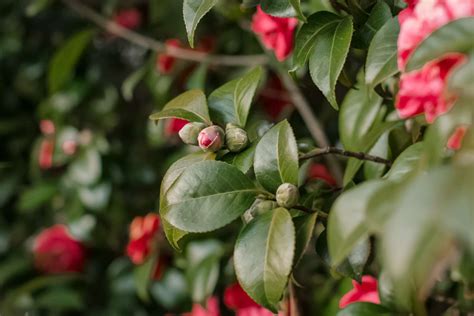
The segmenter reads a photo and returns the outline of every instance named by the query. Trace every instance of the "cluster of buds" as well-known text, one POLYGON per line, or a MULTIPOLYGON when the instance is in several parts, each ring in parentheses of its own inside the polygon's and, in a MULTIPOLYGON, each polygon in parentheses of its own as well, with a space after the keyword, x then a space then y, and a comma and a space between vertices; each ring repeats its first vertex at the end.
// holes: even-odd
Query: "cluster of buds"
POLYGON ((179 136, 185 144, 199 146, 202 150, 210 152, 217 152, 225 146, 230 152, 239 152, 246 148, 249 142, 246 131, 234 124, 227 124, 225 133, 222 128, 216 125, 207 126, 206 124, 197 122, 190 122, 183 127, 179 132, 179 136))

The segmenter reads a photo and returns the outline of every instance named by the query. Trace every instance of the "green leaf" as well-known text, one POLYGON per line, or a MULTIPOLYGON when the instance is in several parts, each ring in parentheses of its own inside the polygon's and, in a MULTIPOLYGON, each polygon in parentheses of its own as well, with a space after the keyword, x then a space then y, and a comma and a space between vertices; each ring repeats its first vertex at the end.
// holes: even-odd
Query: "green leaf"
POLYGON ((169 102, 168 102, 160 112, 152 114, 150 117, 151 120, 157 120, 165 118, 170 118, 172 117, 179 118, 193 122, 201 122, 211 124, 210 120, 206 98, 204 94, 201 90, 194 89, 186 92, 180 95, 169 102))
POLYGON ((430 61, 438 58, 448 53, 452 53, 456 52, 461 53, 466 53, 474 49, 474 41, 472 40, 474 37, 474 17, 465 17, 450 22, 441 27, 433 32, 419 44, 411 55, 406 65, 406 71, 409 72, 422 67, 425 64, 430 61))
POLYGON ((362 48, 367 48, 371 42, 376 32, 384 25, 386 21, 392 18, 392 16, 390 8, 383 0, 379 0, 375 5, 372 10, 369 17, 366 22, 356 33, 354 37, 354 42, 360 42, 362 48))
POLYGON ((31 0, 27 7, 26 6, 25 12, 28 17, 32 17, 36 15, 48 7, 54 1, 50 0, 31 0))
POLYGON ((133 272, 135 284, 137 292, 138 297, 145 302, 149 302, 149 287, 151 283, 153 274, 157 261, 158 256, 155 254, 153 254, 142 264, 135 267, 133 272))
POLYGON ((194 34, 198 24, 203 17, 214 7, 218 0, 183 0, 183 15, 187 33, 188 40, 191 47, 194 48, 194 34))
POLYGON ((209 106, 213 120, 222 125, 226 125, 228 123, 234 123, 242 127, 245 127, 252 102, 262 75, 262 67, 257 67, 242 77, 228 82, 211 93, 209 97, 209 106))
POLYGON ((292 267, 295 245, 295 231, 291 217, 288 211, 282 208, 279 208, 272 211, 264 213, 253 220, 243 228, 235 244, 234 257, 234 263, 236 274, 240 284, 250 297, 258 303, 276 313, 278 303, 282 297, 292 267))
POLYGON ((337 316, 382 316, 386 315, 387 316, 394 315, 394 313, 382 305, 365 302, 356 302, 348 305, 348 306, 337 313, 337 316))
POLYGON ((263 11, 270 15, 280 17, 293 17, 297 14, 296 13, 292 5, 289 0, 262 0, 261 3, 261 7, 263 11))
POLYGON ((395 17, 386 22, 382 27, 375 35, 369 46, 365 70, 365 81, 370 87, 374 87, 389 77, 394 75, 398 72, 397 59, 397 42, 400 29, 398 19, 399 18, 395 17))
POLYGON ((236 167, 245 174, 251 169, 254 163, 254 159, 256 147, 257 143, 255 142, 249 147, 243 151, 238 153, 229 153, 224 156, 223 161, 235 166, 236 167))
POLYGON ((339 131, 341 142, 346 150, 357 151, 361 151, 366 142, 365 139, 367 134, 374 124, 381 107, 382 99, 375 91, 371 89, 362 82, 361 82, 356 85, 356 87, 347 93, 341 106, 339 117, 339 131))
POLYGON ((392 214, 385 227, 380 249, 384 265, 396 289, 395 296, 398 300, 402 300, 411 290, 412 284, 406 280, 412 279, 417 289, 426 289, 439 272, 438 265, 448 262, 457 257, 455 244, 464 244, 474 250, 474 232, 472 228, 472 205, 474 205, 474 196, 471 191, 474 186, 474 169, 472 164, 464 167, 459 167, 451 165, 439 167, 416 177, 410 183, 405 185, 400 195, 400 202, 393 207, 392 214))
MULTIPOLYGON (((188 167, 192 166, 196 163, 207 160, 215 160, 215 153, 195 153, 184 157, 173 163, 167 171, 163 178, 160 189, 160 212, 165 208, 167 204, 166 195, 169 189, 180 176, 188 167)), ((178 243, 187 233, 173 226, 162 216, 161 218, 162 222, 163 229, 168 240, 173 247, 178 250, 180 248, 178 243)))
POLYGON ((188 168, 179 176, 166 193, 166 206, 160 211, 168 222, 179 229, 189 232, 205 232, 215 230, 228 224, 240 216, 251 206, 259 192, 255 187, 251 180, 235 167, 224 162, 210 161, 204 161, 194 164, 192 168, 188 168))
POLYGON ((165 271, 163 276, 159 282, 154 282, 151 286, 150 291, 152 296, 157 302, 168 310, 180 310, 184 304, 188 301, 189 293, 189 288, 188 283, 184 275, 178 270, 174 268, 169 268, 165 270, 165 271))
POLYGON ((264 188, 271 192, 276 192, 277 188, 283 183, 290 183, 298 186, 298 153, 296 141, 291 127, 287 121, 285 120, 272 127, 261 139, 257 145, 255 154, 254 167, 257 180, 264 188))
POLYGON ((332 207, 328 220, 328 242, 329 252, 334 265, 341 263, 351 251, 355 245, 367 237, 369 233, 366 216, 367 206, 372 196, 377 193, 381 186, 381 182, 376 180, 369 181, 357 186, 342 194, 335 202, 332 207))
MULTIPOLYGON (((369 152, 370 155, 372 155, 387 159, 389 158, 390 151, 389 140, 389 133, 387 132, 382 135, 377 141, 369 152)), ((387 167, 385 164, 377 163, 369 161, 364 162, 364 175, 367 180, 379 178, 383 175, 387 167)))
POLYGON ((353 27, 351 17, 346 17, 338 23, 333 24, 329 27, 325 28, 316 36, 314 47, 309 59, 309 67, 311 78, 316 85, 322 92, 333 108, 338 109, 338 105, 335 93, 335 88, 337 80, 341 72, 348 54, 352 37, 353 27))
POLYGON ((127 101, 131 101, 133 97, 133 93, 135 88, 138 84, 145 76, 147 73, 148 69, 148 65, 145 65, 134 72, 128 77, 124 80, 121 87, 121 91, 124 99, 127 101))
POLYGON ((66 288, 53 288, 47 290, 39 295, 35 300, 35 306, 39 308, 44 308, 50 311, 61 311, 82 310, 85 306, 82 298, 80 294, 76 291, 66 288))
POLYGON ((50 62, 48 74, 48 83, 49 93, 52 94, 60 89, 72 78, 74 69, 85 49, 91 41, 95 33, 95 30, 88 29, 79 32, 74 35, 63 44, 55 54, 50 62))
POLYGON ((101 175, 102 171, 102 167, 101 158, 99 152, 95 149, 91 148, 84 151, 86 152, 81 153, 79 157, 75 159, 73 163, 69 166, 68 173, 68 177, 75 183, 83 185, 92 185, 96 183, 99 179, 101 175))
POLYGON ((293 67, 292 71, 295 71, 305 65, 309 58, 319 34, 324 30, 336 24, 341 19, 336 14, 324 11, 320 11, 313 14, 309 17, 307 23, 303 24, 303 25, 296 35, 295 40, 295 46, 293 54, 293 67))
POLYGON ((18 205, 19 210, 24 211, 30 211, 38 208, 50 201, 57 192, 57 184, 52 183, 50 184, 46 183, 42 183, 39 185, 31 188, 22 193, 19 200, 18 205))
POLYGON ((317 212, 301 216, 294 218, 293 219, 296 234, 295 239, 295 244, 294 267, 304 254, 308 245, 311 240, 316 222, 317 216, 317 212))
POLYGON ((448 84, 449 90, 453 92, 458 98, 458 102, 462 102, 466 99, 466 102, 470 102, 474 97, 474 89, 471 88, 474 86, 474 50, 466 57, 468 58, 467 62, 458 67, 449 75, 448 80, 448 84))
POLYGON ((289 0, 290 3, 294 9, 297 15, 297 16, 301 21, 306 22, 306 17, 305 17, 303 12, 301 8, 301 0, 289 0))
POLYGON ((410 146, 401 153, 394 162, 391 168, 384 178, 393 181, 399 181, 403 179, 415 170, 419 163, 424 147, 423 142, 419 142, 410 146))

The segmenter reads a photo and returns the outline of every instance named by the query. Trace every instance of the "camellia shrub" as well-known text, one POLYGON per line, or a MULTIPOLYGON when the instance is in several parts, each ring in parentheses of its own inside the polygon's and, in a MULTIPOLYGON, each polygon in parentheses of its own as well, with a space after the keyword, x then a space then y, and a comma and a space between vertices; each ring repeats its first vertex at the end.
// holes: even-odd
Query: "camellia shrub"
POLYGON ((2 0, 0 7, 0 138, 2 142, 0 164, 0 315, 162 315, 212 316, 327 315, 474 315, 474 0, 135 0, 131 1, 45 0, 2 0))

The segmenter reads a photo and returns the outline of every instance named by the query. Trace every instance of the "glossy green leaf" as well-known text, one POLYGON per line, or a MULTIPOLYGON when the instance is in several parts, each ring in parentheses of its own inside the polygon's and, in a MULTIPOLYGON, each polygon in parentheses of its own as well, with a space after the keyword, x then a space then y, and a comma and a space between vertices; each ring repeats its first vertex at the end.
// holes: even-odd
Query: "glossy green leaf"
POLYGON ((462 102, 466 99, 466 102, 470 102, 474 97, 474 89, 471 88, 474 86, 474 49, 467 57, 467 61, 457 68, 453 70, 448 79, 448 89, 458 96, 458 102, 462 102))
POLYGON ((353 27, 351 17, 346 17, 339 22, 323 29, 316 37, 314 47, 309 59, 309 67, 311 78, 316 85, 322 92, 334 109, 338 109, 338 105, 335 93, 335 86, 343 67, 347 57, 352 37, 353 27))
POLYGON ((23 192, 20 197, 18 204, 18 209, 22 211, 30 211, 39 208, 52 199, 54 195, 58 192, 57 184, 49 183, 42 183, 23 192))
POLYGON ((292 71, 295 71, 305 65, 309 58, 319 34, 324 30, 338 23, 340 19, 336 14, 325 11, 321 11, 313 14, 309 17, 307 23, 304 24, 298 32, 295 38, 295 46, 293 54, 293 67, 292 71))
POLYGON ((282 208, 279 208, 272 211, 264 213, 253 220, 243 228, 235 244, 234 257, 234 264, 237 277, 241 286, 254 301, 276 313, 278 303, 281 299, 287 283, 292 266, 295 247, 295 231, 291 217, 288 211, 282 208))
POLYGON ((36 15, 45 9, 50 5, 51 5, 53 1, 51 0, 31 0, 29 4, 26 7, 25 12, 28 17, 32 17, 36 15))
MULTIPOLYGON (((378 140, 371 149, 368 153, 372 155, 387 159, 389 158, 390 151, 389 140, 389 133, 384 133, 378 140)), ((369 161, 366 161, 363 168, 364 172, 365 179, 369 180, 372 179, 376 179, 382 177, 387 167, 385 164, 377 163, 369 161)))
POLYGON ((263 11, 270 15, 280 17, 292 17, 296 15, 296 13, 292 5, 291 3, 290 5, 290 0, 261 0, 261 7, 263 11))
POLYGON ((400 29, 398 19, 399 18, 395 17, 386 22, 375 35, 369 46, 365 70, 365 81, 370 87, 374 87, 389 77, 394 75, 398 72, 397 59, 397 42, 400 29))
MULTIPOLYGON (((188 167, 192 166, 196 163, 207 160, 215 160, 215 153, 195 153, 184 157, 173 163, 167 171, 163 178, 160 189, 160 211, 165 208, 168 203, 166 199, 166 194, 170 188, 179 177, 188 167)), ((163 216, 161 217, 163 229, 168 240, 172 246, 176 249, 180 248, 178 243, 180 239, 188 233, 172 226, 163 216)))
POLYGON ((220 267, 219 264, 219 256, 208 256, 192 269, 189 273, 189 277, 191 285, 191 295, 193 302, 204 304, 208 298, 213 292, 216 286, 219 276, 220 267))
POLYGON ((393 181, 400 181, 414 171, 419 163, 424 147, 423 142, 419 142, 412 145, 403 151, 397 158, 394 162, 388 173, 383 178, 393 181))
POLYGON ((139 265, 134 268, 134 273, 133 273, 137 294, 143 301, 148 302, 149 300, 149 286, 151 283, 154 270, 157 263, 157 256, 153 255, 148 258, 143 264, 139 265))
POLYGON ((183 16, 186 28, 188 40, 191 47, 194 47, 194 34, 198 24, 203 17, 214 7, 218 0, 183 0, 183 16))
POLYGON ((301 7, 301 0, 289 0, 290 3, 294 9, 298 18, 302 21, 306 22, 306 17, 305 17, 301 7))
POLYGON ((359 42, 362 47, 360 48, 366 48, 368 47, 377 31, 384 25, 386 21, 392 18, 391 10, 387 4, 383 0, 379 0, 372 9, 369 17, 362 27, 356 32, 354 38, 354 42, 359 42))
POLYGON ((474 37, 474 17, 465 17, 450 22, 441 27, 433 32, 417 46, 415 50, 411 55, 406 65, 406 71, 412 71, 421 67, 428 62, 438 58, 448 53, 458 52, 459 53, 466 53, 474 49, 474 41, 472 40, 474 37))
POLYGON ((254 161, 255 152, 257 143, 255 143, 243 151, 238 153, 229 153, 224 156, 223 161, 224 161, 235 166, 236 167, 245 174, 252 168, 254 161))
POLYGON ((135 88, 145 76, 147 73, 148 69, 148 65, 145 65, 134 72, 128 77, 124 80, 121 87, 121 91, 123 98, 127 101, 131 101, 133 97, 133 93, 135 88))
POLYGON ((191 168, 186 168, 166 192, 166 205, 160 212, 168 222, 179 229, 189 232, 205 232, 217 229, 230 223, 244 213, 254 201, 259 192, 251 180, 235 167, 224 162, 210 161, 205 161, 194 164, 191 168))
POLYGON ((167 268, 159 282, 153 282, 150 289, 151 295, 157 302, 163 306, 168 310, 178 310, 187 305, 185 305, 188 300, 189 294, 189 288, 188 283, 184 275, 178 269, 172 268, 167 268))
POLYGON ((77 291, 71 289, 65 288, 52 288, 40 294, 35 300, 35 306, 46 309, 50 311, 65 311, 82 310, 85 306, 81 294, 77 291))
POLYGON ((334 265, 339 264, 350 252, 355 245, 367 237, 369 233, 366 216, 367 206, 372 196, 378 192, 382 182, 374 180, 375 181, 365 182, 344 193, 336 200, 331 209, 328 221, 328 245, 330 254, 334 265))
POLYGON ((345 308, 341 310, 337 313, 337 316, 389 316, 395 314, 382 305, 365 302, 356 302, 351 304, 350 304, 345 308))
POLYGON ((304 254, 308 245, 311 240, 316 222, 317 216, 317 212, 301 216, 294 218, 293 219, 296 234, 295 239, 296 240, 295 245, 294 265, 296 265, 301 258, 304 254))
POLYGON ((48 74, 48 86, 50 94, 51 94, 59 90, 70 80, 73 75, 74 69, 79 60, 79 59, 86 48, 91 41, 95 33, 95 30, 87 29, 74 35, 63 44, 55 54, 50 62, 48 74))
POLYGON ((242 127, 245 127, 252 102, 262 75, 262 67, 257 67, 242 77, 228 82, 211 93, 209 97, 209 106, 213 120, 218 123, 224 126, 228 123, 234 123, 242 127))
POLYGON ((194 89, 186 92, 178 96, 166 104, 162 110, 162 111, 155 113, 150 116, 150 120, 156 120, 174 117, 179 118, 193 122, 202 122, 210 124, 210 120, 206 98, 204 94, 201 90, 194 89))
POLYGON ((400 195, 401 199, 399 203, 394 206, 393 213, 385 227, 381 247, 383 262, 388 273, 393 282, 396 289, 395 295, 399 300, 411 291, 411 286, 407 279, 412 279, 418 289, 425 288, 437 274, 436 264, 457 257, 455 243, 462 243, 474 250, 474 233, 472 229, 472 205, 474 205, 474 196, 471 191, 474 186, 474 169, 472 164, 464 167, 450 165, 439 167, 417 177, 406 186, 400 195))
POLYGON ((254 168, 257 180, 264 188, 271 192, 276 192, 278 186, 284 183, 291 183, 298 186, 298 153, 296 141, 291 127, 287 121, 285 120, 271 128, 261 139, 257 145, 255 155, 254 168))

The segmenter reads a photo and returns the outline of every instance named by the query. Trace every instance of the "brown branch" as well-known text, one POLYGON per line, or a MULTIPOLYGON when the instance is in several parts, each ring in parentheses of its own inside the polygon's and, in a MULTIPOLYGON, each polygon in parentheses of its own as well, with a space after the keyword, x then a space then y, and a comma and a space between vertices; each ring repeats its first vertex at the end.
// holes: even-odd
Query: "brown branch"
MULTIPOLYGON (((328 147, 329 143, 328 139, 320 122, 314 115, 308 102, 307 102, 298 86, 286 71, 279 68, 279 74, 282 81, 289 93, 294 105, 300 114, 314 140, 319 147, 328 147)), ((338 162, 330 157, 325 158, 332 174, 336 179, 338 184, 342 184, 342 171, 338 162)))
POLYGON ((299 157, 299 159, 302 160, 310 159, 316 157, 334 154, 354 158, 361 160, 364 160, 382 164, 384 164, 390 167, 393 163, 391 161, 380 157, 371 155, 361 152, 356 152, 348 151, 341 149, 333 147, 327 147, 323 148, 318 148, 311 151, 299 157))
POLYGON ((207 63, 212 65, 229 66, 253 66, 265 64, 269 61, 266 55, 241 55, 237 56, 227 55, 213 55, 206 53, 188 49, 168 46, 161 42, 123 27, 101 15, 86 5, 77 0, 62 0, 63 3, 81 16, 87 19, 108 32, 124 39, 139 46, 152 50, 158 53, 165 53, 176 58, 201 63, 207 63))

